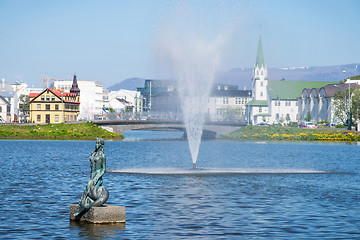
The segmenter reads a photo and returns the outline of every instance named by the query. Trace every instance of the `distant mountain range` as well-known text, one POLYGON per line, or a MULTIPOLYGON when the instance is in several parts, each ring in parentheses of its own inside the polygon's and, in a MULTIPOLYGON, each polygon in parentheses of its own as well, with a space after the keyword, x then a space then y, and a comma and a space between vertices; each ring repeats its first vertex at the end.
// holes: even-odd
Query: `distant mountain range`
MULTIPOLYGON (((352 76, 360 75, 360 64, 345 64, 347 65, 326 66, 304 67, 273 68, 268 68, 268 79, 271 80, 302 81, 334 81, 338 82, 352 76)), ((220 72, 215 76, 215 83, 219 83, 233 85, 237 85, 241 89, 251 89, 251 81, 253 74, 253 68, 235 68, 228 71, 220 72)), ((145 78, 129 78, 107 88, 111 91, 116 91, 122 89, 135 90, 139 87, 144 87, 145 78)))

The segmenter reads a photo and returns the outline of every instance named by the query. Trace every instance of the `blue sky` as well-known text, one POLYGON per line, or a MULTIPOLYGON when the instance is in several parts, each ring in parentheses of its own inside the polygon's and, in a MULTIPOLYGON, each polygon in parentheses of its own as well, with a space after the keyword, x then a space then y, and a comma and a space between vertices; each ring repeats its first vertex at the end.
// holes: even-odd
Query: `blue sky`
POLYGON ((75 72, 79 79, 101 81, 105 88, 130 77, 150 78, 154 79, 172 77, 165 76, 162 70, 166 65, 158 56, 159 36, 163 36, 170 27, 169 35, 175 32, 186 35, 189 29, 204 41, 211 41, 221 34, 226 35, 226 41, 221 51, 222 56, 219 70, 224 71, 234 68, 253 67, 255 63, 259 32, 262 34, 265 64, 269 67, 312 66, 322 66, 355 63, 360 63, 360 0, 324 0, 282 1, 278 0, 244 1, 225 0, 221 1, 203 0, 182 1, 158 0, 135 0, 131 1, 111 0, 96 1, 92 0, 0 0, 0 77, 10 82, 20 81, 36 86, 40 85, 42 73, 47 72, 49 78, 63 79, 70 78, 75 72))

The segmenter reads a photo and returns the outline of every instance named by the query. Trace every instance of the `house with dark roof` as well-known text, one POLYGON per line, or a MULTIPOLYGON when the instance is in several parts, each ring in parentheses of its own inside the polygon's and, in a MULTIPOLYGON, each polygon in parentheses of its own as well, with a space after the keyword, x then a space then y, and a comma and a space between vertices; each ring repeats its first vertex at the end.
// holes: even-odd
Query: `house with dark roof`
POLYGON ((0 95, 0 123, 9 122, 11 122, 11 118, 10 109, 11 105, 9 101, 4 97, 0 95))
POLYGON ((30 122, 37 123, 56 123, 77 121, 77 118, 79 114, 80 98, 77 93, 63 92, 60 90, 48 88, 39 93, 29 93, 29 102, 30 122))
POLYGON ((346 92, 349 88, 352 89, 360 88, 360 87, 357 83, 343 84, 335 83, 337 84, 329 84, 325 86, 316 88, 304 88, 301 95, 299 99, 299 114, 301 119, 305 118, 310 111, 313 122, 326 121, 337 124, 342 124, 346 118, 346 109, 345 105, 343 113, 338 116, 334 114, 336 110, 336 101, 335 96, 338 92, 342 91, 346 92))
POLYGON ((211 92, 208 104, 208 112, 207 116, 209 121, 235 121, 246 122, 247 118, 246 117, 246 104, 250 101, 252 92, 251 90, 238 90, 237 87, 231 86, 225 86, 220 88, 218 86, 211 92), (217 90, 221 88, 223 90, 217 90))

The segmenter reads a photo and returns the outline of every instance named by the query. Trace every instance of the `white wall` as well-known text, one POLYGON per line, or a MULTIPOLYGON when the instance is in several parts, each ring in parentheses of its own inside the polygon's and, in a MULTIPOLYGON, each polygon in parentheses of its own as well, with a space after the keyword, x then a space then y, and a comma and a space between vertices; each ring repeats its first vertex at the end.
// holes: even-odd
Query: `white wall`
POLYGON ((279 123, 279 120, 283 119, 285 124, 287 122, 286 117, 288 113, 290 118, 289 122, 297 122, 298 120, 298 100, 276 100, 272 99, 270 102, 271 106, 271 115, 270 124, 277 123, 279 123), (279 119, 277 119, 277 118, 277 113, 279 117, 279 119))
MULTIPOLYGON (((101 83, 93 81, 85 80, 77 80, 78 86, 80 90, 80 113, 78 117, 79 120, 90 120, 94 119, 94 117, 102 114, 103 102, 103 87, 101 83)), ((72 86, 73 80, 55 80, 54 83, 54 87, 63 91, 69 92, 72 86)))
POLYGON ((126 105, 117 100, 118 99, 123 99, 129 102, 127 106, 133 106, 133 113, 137 112, 141 112, 141 101, 140 92, 122 89, 118 91, 113 91, 109 92, 108 99, 109 103, 109 107, 115 109, 113 110, 120 111, 125 109, 126 105))

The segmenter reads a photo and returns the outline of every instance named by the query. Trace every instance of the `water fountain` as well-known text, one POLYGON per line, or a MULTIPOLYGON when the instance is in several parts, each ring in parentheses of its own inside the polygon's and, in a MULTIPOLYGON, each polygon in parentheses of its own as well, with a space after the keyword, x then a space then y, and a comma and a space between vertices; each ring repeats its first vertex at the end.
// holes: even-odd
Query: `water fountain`
POLYGON ((199 151, 205 118, 208 111, 208 100, 218 65, 219 65, 222 51, 226 39, 223 34, 219 34, 212 40, 205 40, 190 30, 182 32, 183 34, 173 32, 165 34, 165 39, 161 39, 161 50, 167 61, 171 70, 173 77, 178 83, 178 92, 181 103, 185 127, 193 164, 193 168, 196 168, 196 163, 199 151))

